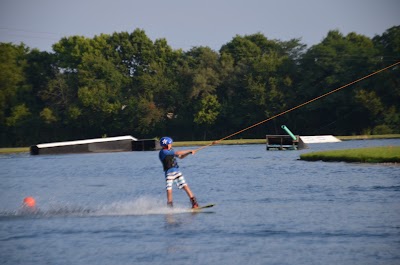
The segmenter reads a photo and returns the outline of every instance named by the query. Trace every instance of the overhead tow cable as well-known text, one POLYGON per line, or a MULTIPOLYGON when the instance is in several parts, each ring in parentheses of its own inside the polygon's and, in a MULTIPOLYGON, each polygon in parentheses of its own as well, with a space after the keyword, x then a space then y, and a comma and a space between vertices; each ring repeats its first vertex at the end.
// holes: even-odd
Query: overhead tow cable
POLYGON ((257 123, 236 132, 231 134, 211 143, 201 147, 195 150, 196 152, 201 150, 207 147, 218 144, 220 142, 250 129, 281 116, 306 105, 325 97, 329 95, 339 91, 347 87, 359 82, 377 74, 387 70, 399 64, 400 64, 400 61, 379 70, 371 73, 367 75, 349 83, 342 86, 324 94, 312 99, 308 101, 291 108, 273 116, 257 123))

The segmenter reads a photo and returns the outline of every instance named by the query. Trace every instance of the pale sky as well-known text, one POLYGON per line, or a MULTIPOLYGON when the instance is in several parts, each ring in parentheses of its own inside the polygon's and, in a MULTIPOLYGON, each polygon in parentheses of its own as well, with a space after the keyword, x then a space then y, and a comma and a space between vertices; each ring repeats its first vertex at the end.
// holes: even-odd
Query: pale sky
POLYGON ((109 34, 126 31, 131 32, 138 28, 143 29, 152 41, 164 37, 173 49, 188 50, 195 46, 207 46, 217 51, 237 35, 247 35, 260 32, 270 39, 288 40, 298 38, 309 47, 320 42, 330 30, 337 30, 346 35, 352 31, 372 38, 383 33, 391 27, 400 25, 400 0, 251 0, 97 0, 0 0, 0 42, 24 43, 31 48, 37 48, 42 51, 52 51, 51 46, 65 36, 79 35, 91 38, 102 33, 109 34))

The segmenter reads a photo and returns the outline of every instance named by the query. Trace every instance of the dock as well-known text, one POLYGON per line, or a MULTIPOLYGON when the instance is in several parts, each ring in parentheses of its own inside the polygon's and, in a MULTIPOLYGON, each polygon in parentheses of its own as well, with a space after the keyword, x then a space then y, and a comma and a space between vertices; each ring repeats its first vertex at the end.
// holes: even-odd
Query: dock
POLYGON ((301 140, 300 136, 296 135, 296 139, 294 139, 289 135, 266 135, 266 150, 296 150, 303 149, 307 148, 307 145, 301 140))

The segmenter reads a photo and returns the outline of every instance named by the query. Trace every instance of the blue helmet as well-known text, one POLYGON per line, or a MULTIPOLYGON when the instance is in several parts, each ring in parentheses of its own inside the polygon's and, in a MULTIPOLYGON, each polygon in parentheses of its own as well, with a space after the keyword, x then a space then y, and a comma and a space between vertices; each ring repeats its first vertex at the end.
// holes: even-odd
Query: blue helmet
POLYGON ((173 142, 172 138, 168 137, 162 137, 160 140, 160 145, 164 147, 164 146, 168 146, 168 144, 172 144, 173 142))

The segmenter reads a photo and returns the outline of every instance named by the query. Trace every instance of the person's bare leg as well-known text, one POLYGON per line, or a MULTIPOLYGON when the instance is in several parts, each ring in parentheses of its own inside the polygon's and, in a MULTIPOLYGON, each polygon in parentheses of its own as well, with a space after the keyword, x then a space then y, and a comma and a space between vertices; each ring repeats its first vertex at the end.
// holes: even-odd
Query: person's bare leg
POLYGON ((169 206, 173 206, 173 200, 172 189, 168 190, 167 191, 167 205, 169 206))
POLYGON ((189 197, 192 205, 192 208, 197 208, 199 207, 197 201, 188 185, 185 185, 183 188, 189 197))
POLYGON ((188 185, 185 185, 183 188, 189 197, 189 198, 193 198, 194 196, 191 190, 188 185))

